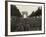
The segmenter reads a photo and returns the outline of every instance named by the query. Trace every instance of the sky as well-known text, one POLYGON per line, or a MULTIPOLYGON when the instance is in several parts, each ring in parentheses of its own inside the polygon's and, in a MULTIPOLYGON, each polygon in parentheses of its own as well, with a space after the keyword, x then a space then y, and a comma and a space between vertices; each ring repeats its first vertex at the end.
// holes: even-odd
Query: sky
POLYGON ((40 6, 32 5, 16 5, 16 6, 19 10, 22 15, 22 11, 23 13, 24 11, 28 13, 28 17, 32 12, 33 10, 35 12, 38 8, 40 6))

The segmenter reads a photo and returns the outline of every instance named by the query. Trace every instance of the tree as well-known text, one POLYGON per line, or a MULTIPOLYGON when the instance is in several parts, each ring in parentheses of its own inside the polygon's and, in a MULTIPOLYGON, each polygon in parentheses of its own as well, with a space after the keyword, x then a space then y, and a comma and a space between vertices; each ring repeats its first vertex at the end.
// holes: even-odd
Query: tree
POLYGON ((29 17, 35 16, 34 10, 31 15, 29 17))
POLYGON ((39 16, 42 15, 42 9, 41 11, 40 6, 36 12, 35 11, 35 16, 39 16))
POLYGON ((19 10, 20 9, 16 9, 18 8, 14 5, 11 5, 11 16, 22 16, 19 10))
POLYGON ((29 17, 35 16, 39 16, 42 15, 42 10, 39 6, 38 10, 34 11, 36 12, 33 11, 31 15, 29 17))

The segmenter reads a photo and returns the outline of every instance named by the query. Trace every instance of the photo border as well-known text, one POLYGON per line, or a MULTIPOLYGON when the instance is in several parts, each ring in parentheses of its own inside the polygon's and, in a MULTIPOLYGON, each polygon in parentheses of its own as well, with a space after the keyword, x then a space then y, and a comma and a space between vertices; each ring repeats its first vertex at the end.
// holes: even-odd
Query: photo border
POLYGON ((23 1, 5 1, 5 36, 19 36, 30 35, 38 35, 45 34, 45 3, 39 2, 29 2, 25 1, 27 2, 23 1), (40 4, 44 4, 44 33, 40 33, 32 34, 25 34, 13 35, 8 35, 8 2, 15 2, 26 3, 33 3, 40 4))

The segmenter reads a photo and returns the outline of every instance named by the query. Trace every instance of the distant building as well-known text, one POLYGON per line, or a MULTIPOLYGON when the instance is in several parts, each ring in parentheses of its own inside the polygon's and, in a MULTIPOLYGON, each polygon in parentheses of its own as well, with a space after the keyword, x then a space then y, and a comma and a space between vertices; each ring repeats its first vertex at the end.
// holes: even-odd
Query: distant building
POLYGON ((24 11, 22 12, 23 18, 27 18, 28 13, 26 12, 28 11, 24 11))

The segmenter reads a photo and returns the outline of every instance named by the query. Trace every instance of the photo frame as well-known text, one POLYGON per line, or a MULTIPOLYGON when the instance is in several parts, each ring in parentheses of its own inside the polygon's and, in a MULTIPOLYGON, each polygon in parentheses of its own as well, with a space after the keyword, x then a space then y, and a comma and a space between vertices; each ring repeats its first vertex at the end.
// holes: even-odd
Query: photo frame
POLYGON ((5 34, 6 36, 16 36, 17 35, 18 36, 18 35, 37 35, 37 34, 45 34, 45 3, 41 3, 41 2, 24 2, 24 1, 5 1, 5 34), (25 20, 29 20, 30 19, 30 24, 29 21, 25 21, 25 20), (21 15, 19 15, 19 13, 16 12, 20 12, 21 15), (30 14, 33 14, 33 15, 29 16, 30 14), (21 23, 21 22, 24 22, 24 23, 21 23), (24 26, 21 26, 21 25, 24 25, 24 26), (41 12, 40 14, 39 12, 41 12), (16 19, 17 19, 17 22, 16 19), (38 11, 38 10, 40 10, 38 11), (34 13, 33 12, 34 12, 34 13), (35 15, 34 14, 35 14, 35 15), (22 16, 21 16, 22 15, 22 16), (15 21, 14 20, 15 20, 15 21), (24 20, 24 21, 23 20, 24 20), (33 21, 33 22, 32 22, 33 21), (27 23, 28 23, 28 24, 27 23))

